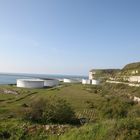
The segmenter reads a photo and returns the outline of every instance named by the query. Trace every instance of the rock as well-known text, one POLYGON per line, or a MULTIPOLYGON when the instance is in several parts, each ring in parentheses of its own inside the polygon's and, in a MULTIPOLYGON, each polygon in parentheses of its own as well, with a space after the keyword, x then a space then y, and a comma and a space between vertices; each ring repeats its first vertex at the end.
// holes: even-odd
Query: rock
POLYGON ((45 129, 47 132, 50 128, 50 125, 45 125, 45 129))

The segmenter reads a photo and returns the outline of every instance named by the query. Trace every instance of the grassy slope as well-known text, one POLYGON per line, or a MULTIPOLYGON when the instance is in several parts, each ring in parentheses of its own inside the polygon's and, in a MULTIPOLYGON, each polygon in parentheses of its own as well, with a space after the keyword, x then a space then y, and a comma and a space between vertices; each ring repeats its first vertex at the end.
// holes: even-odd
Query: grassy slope
POLYGON ((135 62, 137 63, 131 63, 126 65, 121 71, 121 75, 127 75, 125 76, 136 75, 140 75, 140 67, 140 62, 135 62), (135 70, 138 70, 139 72, 139 73, 135 74, 131 74, 133 73, 131 72, 135 70))
POLYGON ((77 128, 73 129, 67 133, 61 136, 60 139, 61 140, 139 140, 140 136, 139 132, 140 128, 140 120, 136 119, 135 120, 131 119, 123 119, 119 120, 108 120, 102 121, 98 123, 85 125, 80 128, 77 128), (130 130, 133 128, 133 131, 130 130), (138 129, 139 127, 139 131, 138 129))
MULTIPOLYGON (((20 93, 19 95, 0 94, 0 117, 1 119, 6 118, 10 114, 15 112, 18 110, 22 110, 22 106, 24 103, 28 104, 32 101, 41 97, 44 98, 49 98, 52 96, 60 97, 66 99, 76 111, 76 113, 83 112, 86 110, 90 110, 89 106, 88 106, 87 102, 92 102, 98 105, 99 104, 103 102, 106 102, 105 98, 109 96, 110 97, 114 96, 113 97, 121 99, 126 99, 127 94, 134 94, 140 95, 139 88, 134 88, 128 87, 124 85, 116 85, 106 84, 99 87, 89 86, 84 86, 79 84, 76 84, 72 85, 63 85, 63 86, 59 88, 49 89, 24 89, 8 86, 0 86, 0 89, 7 89, 16 91, 20 93)), ((119 122, 122 121, 106 119, 106 117, 104 120, 98 121, 93 124, 92 123, 79 128, 75 128, 60 137, 60 140, 66 140, 64 139, 73 140, 89 140, 93 138, 93 136, 95 140, 110 139, 115 139, 114 134, 119 135, 118 138, 123 137, 128 134, 126 134, 120 136, 121 131, 119 131, 119 125, 117 130, 116 128, 117 124, 123 124, 121 123, 126 121, 119 122), (110 133, 114 130, 116 132, 110 133)), ((58 139, 58 137, 54 136, 48 136, 53 140, 58 139)), ((134 105, 133 108, 139 108, 139 105, 134 105)), ((134 127, 134 133, 137 133, 137 129, 136 127, 136 131, 134 127)), ((131 123, 130 125, 130 129, 132 127, 131 123)), ((124 130, 124 133, 126 133, 126 130, 124 130)), ((134 122, 137 124, 138 121, 134 122)), ((84 116, 84 112, 82 115, 84 116)), ((91 112, 90 115, 92 114, 91 112)), ((139 116, 138 119, 139 121, 139 116)), ((127 123, 126 126, 127 128, 127 123)))
POLYGON ((63 86, 59 88, 49 89, 24 89, 8 86, 0 86, 0 89, 4 89, 3 88, 14 90, 19 92, 20 93, 19 95, 1 94, 0 95, 0 110, 1 114, 0 116, 2 116, 2 114, 7 115, 8 111, 10 113, 14 111, 14 110, 18 110, 22 109, 22 105, 25 103, 26 104, 32 103, 30 102, 41 97, 42 98, 49 98, 52 96, 54 96, 62 98, 67 100, 75 110, 76 112, 83 111, 86 109, 90 109, 87 106, 87 102, 94 102, 96 103, 101 102, 105 100, 104 95, 118 97, 116 96, 122 97, 120 96, 135 95, 140 97, 140 88, 136 87, 129 87, 125 85, 119 85, 107 84, 97 88, 97 90, 95 87, 91 86, 84 86, 79 84, 75 84, 73 85, 63 85, 63 86), (97 91, 99 92, 95 94, 94 92, 98 92, 97 91))
POLYGON ((135 70, 140 69, 140 62, 135 62, 137 63, 131 63, 126 65, 123 69, 124 70, 135 70))
POLYGON ((84 89, 85 88, 81 85, 75 84, 77 85, 68 85, 60 88, 52 89, 21 89, 8 86, 5 87, 1 86, 0 88, 6 88, 18 91, 21 93, 19 95, 1 94, 0 95, 0 111, 2 116, 2 111, 4 115, 8 115, 6 113, 10 112, 10 113, 15 110, 18 109, 22 108, 22 104, 27 103, 25 104, 29 104, 32 101, 41 97, 44 98, 49 98, 52 96, 60 97, 67 100, 72 106, 76 111, 82 111, 87 108, 86 101, 98 100, 102 100, 102 97, 96 94, 92 94, 84 89))

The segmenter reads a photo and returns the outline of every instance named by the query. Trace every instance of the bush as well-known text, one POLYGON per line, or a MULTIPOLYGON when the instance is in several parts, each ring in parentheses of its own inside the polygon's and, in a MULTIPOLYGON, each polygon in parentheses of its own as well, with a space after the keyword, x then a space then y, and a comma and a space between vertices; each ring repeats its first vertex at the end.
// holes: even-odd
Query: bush
POLYGON ((92 124, 93 123, 85 125, 79 128, 76 128, 72 129, 68 132, 61 136, 60 137, 59 139, 62 140, 139 140, 140 136, 140 120, 134 119, 136 120, 130 119, 121 119, 117 120, 110 120, 102 121, 92 124))
POLYGON ((46 100, 42 99, 37 99, 39 100, 36 100, 30 104, 28 108, 26 108, 24 113, 26 113, 24 115, 25 119, 38 122, 41 122, 43 113, 46 107, 46 100))
POLYGON ((4 121, 6 122, 0 122, 0 139, 3 140, 7 140, 5 139, 10 140, 8 139, 13 140, 23 139, 25 134, 25 132, 23 128, 19 126, 18 122, 10 122, 4 121))
POLYGON ((128 111, 133 104, 131 102, 127 101, 117 98, 113 98, 111 99, 106 101, 100 104, 100 106, 98 108, 101 112, 103 116, 103 117, 112 118, 120 118, 127 117, 128 111))
POLYGON ((134 106, 133 106, 131 110, 129 110, 128 115, 129 117, 133 118, 140 117, 140 105, 139 104, 134 106))
POLYGON ((138 119, 121 119, 123 120, 119 120, 114 127, 113 131, 111 132, 115 134, 116 139, 123 140, 138 140, 140 137, 140 132, 139 134, 140 130, 140 120, 138 119))
POLYGON ((27 110, 26 108, 25 118, 29 120, 38 122, 43 123, 72 123, 74 121, 75 117, 75 113, 68 103, 65 100, 57 98, 51 98, 49 99, 39 99, 31 103, 31 104, 27 110))

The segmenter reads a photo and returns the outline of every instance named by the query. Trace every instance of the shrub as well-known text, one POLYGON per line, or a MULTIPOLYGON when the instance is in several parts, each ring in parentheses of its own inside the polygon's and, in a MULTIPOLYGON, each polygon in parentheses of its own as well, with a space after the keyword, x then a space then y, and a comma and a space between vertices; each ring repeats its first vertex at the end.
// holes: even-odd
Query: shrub
POLYGON ((132 105, 131 102, 116 98, 112 98, 112 99, 106 101, 100 104, 99 108, 98 108, 101 112, 104 117, 111 118, 122 118, 127 116, 128 110, 132 105))
POLYGON ((129 110, 128 115, 128 116, 132 118, 139 117, 140 117, 140 105, 139 104, 134 106, 133 106, 131 110, 129 110))
POLYGON ((0 122, 0 139, 3 140, 7 140, 5 139, 10 140, 8 139, 13 140, 23 139, 24 135, 25 135, 24 130, 24 129, 19 126, 18 122, 10 122, 4 121, 6 122, 0 122))
POLYGON ((55 97, 48 99, 39 99, 31 103, 30 107, 27 110, 26 108, 25 118, 29 120, 44 123, 72 123, 72 122, 75 118, 75 113, 69 104, 64 100, 59 98, 53 98, 55 97))
POLYGON ((24 115, 25 119, 28 119, 33 121, 40 122, 42 121, 42 117, 44 110, 45 112, 46 104, 46 100, 42 99, 37 99, 39 100, 36 100, 30 104, 29 108, 25 109, 25 114, 24 115))
POLYGON ((110 120, 102 121, 92 124, 93 123, 85 125, 79 128, 76 128, 72 129, 68 132, 61 136, 60 135, 60 140, 139 140, 140 136, 140 120, 134 119, 136 120, 124 119, 121 119, 117 120, 110 120))
POLYGON ((140 120, 138 119, 124 119, 117 121, 116 125, 115 125, 113 130, 112 133, 114 133, 114 134, 116 138, 116 139, 123 140, 138 140, 140 137, 140 132, 139 134, 140 130, 140 120))

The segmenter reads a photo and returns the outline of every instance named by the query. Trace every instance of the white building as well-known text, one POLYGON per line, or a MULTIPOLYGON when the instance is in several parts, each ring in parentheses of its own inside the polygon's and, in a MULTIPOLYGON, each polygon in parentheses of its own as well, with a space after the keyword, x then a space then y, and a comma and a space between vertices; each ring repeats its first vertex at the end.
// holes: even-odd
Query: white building
POLYGON ((28 88, 36 88, 51 87, 58 86, 59 84, 59 80, 55 79, 18 79, 17 82, 17 87, 28 88))
POLYGON ((99 85, 100 83, 100 81, 99 80, 91 79, 93 80, 86 79, 82 79, 82 84, 86 85, 86 84, 99 85))
POLYGON ((64 78, 63 81, 65 83, 78 83, 81 82, 75 79, 72 79, 64 78))
POLYGON ((59 84, 59 80, 55 79, 43 79, 44 81, 44 86, 47 87, 52 87, 60 85, 59 84))
MULTIPOLYGON (((87 84, 98 85, 100 84, 100 81, 96 79, 95 80, 96 70, 91 70, 89 73, 89 81, 86 82, 89 83, 87 84)), ((87 81, 84 81, 83 80, 83 84, 85 82, 87 81)))
POLYGON ((43 88, 44 86, 44 80, 38 79, 18 79, 17 82, 17 87, 28 88, 43 88))
POLYGON ((94 78, 94 77, 96 73, 96 71, 91 70, 89 73, 89 80, 95 79, 94 78))
POLYGON ((82 79, 82 84, 86 85, 87 84, 91 84, 91 80, 87 79, 82 79))
POLYGON ((98 80, 93 79, 92 81, 91 79, 91 84, 94 85, 99 85, 100 83, 100 81, 98 80))

